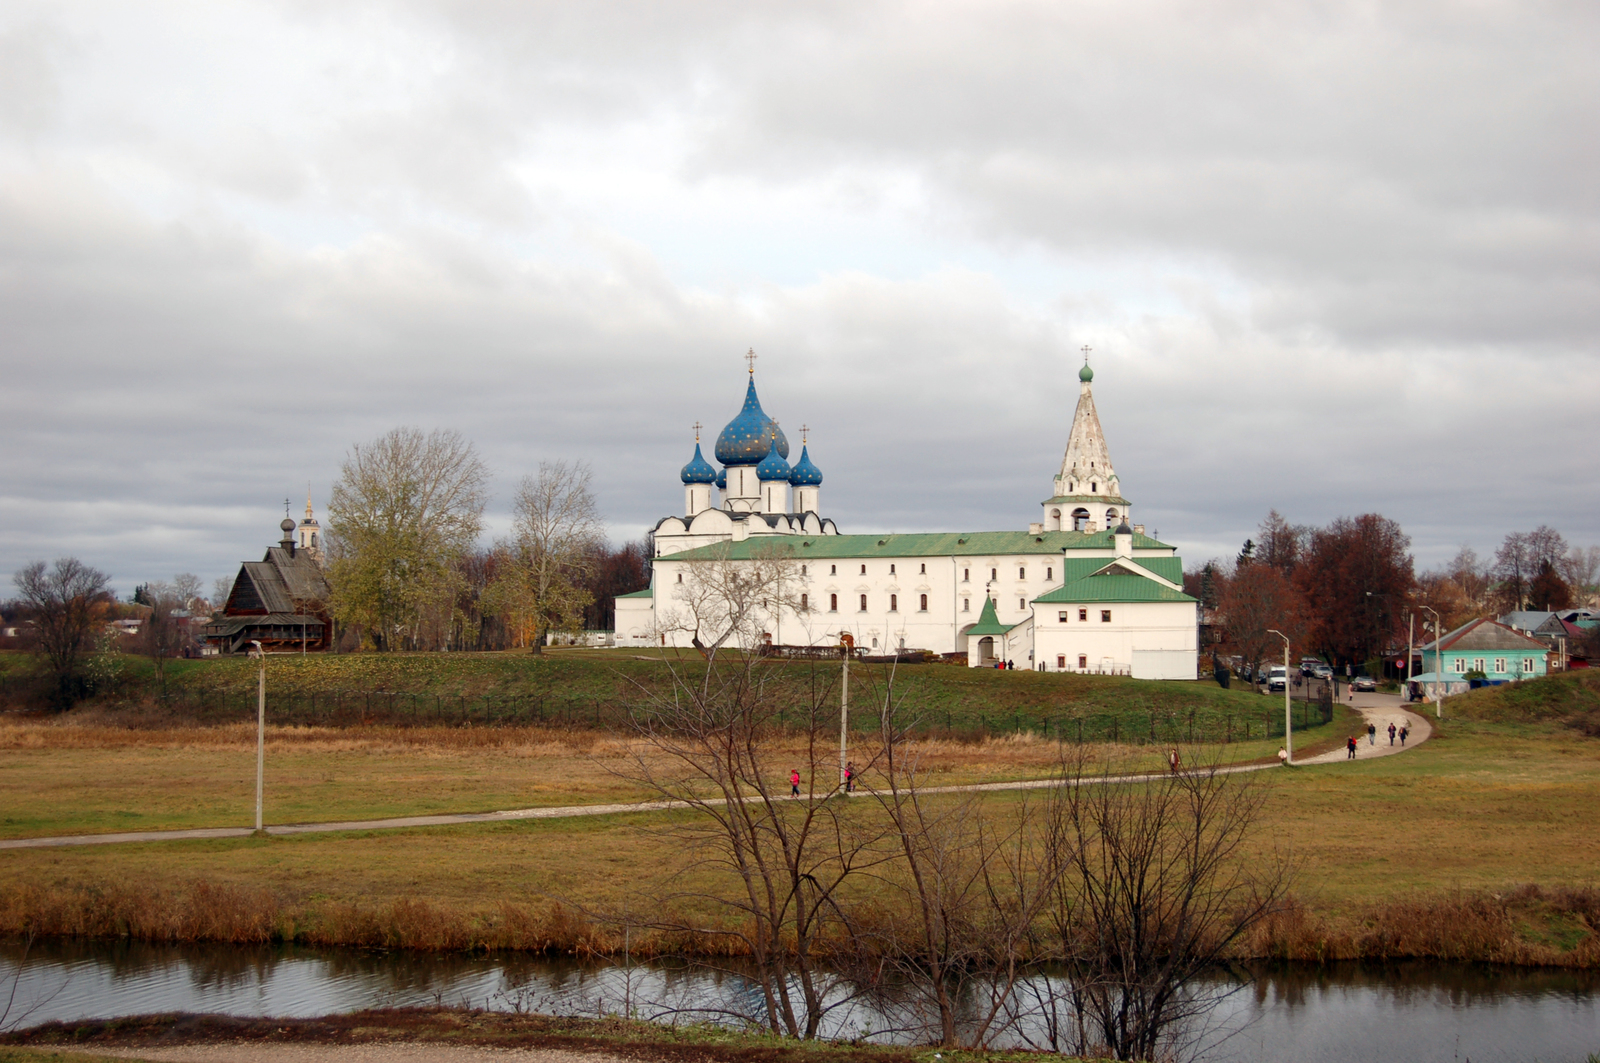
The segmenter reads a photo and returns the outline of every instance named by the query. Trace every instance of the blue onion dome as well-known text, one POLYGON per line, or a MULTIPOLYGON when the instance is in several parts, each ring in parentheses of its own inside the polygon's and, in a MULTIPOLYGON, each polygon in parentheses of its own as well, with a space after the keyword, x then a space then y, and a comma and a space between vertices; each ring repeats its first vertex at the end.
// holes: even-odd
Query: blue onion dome
POLYGON ((798 462, 794 464, 789 479, 790 484, 795 487, 820 485, 822 481, 822 474, 809 458, 808 447, 803 445, 802 454, 798 462))
POLYGON ((700 446, 697 441, 693 459, 682 468, 681 479, 684 484, 714 484, 717 479, 717 470, 703 458, 700 446))
POLYGON ((748 385, 744 404, 740 412, 719 434, 714 451, 718 461, 726 465, 743 465, 754 464, 765 458, 772 447, 771 422, 760 406, 752 376, 748 385))
POLYGON ((775 447, 767 455, 755 468, 759 481, 789 481, 792 469, 775 447))
POLYGON ((785 436, 777 422, 769 419, 769 428, 774 444, 774 448, 781 458, 787 459, 790 453, 790 446, 785 436))
POLYGON ((727 490, 727 474, 725 469, 717 472, 715 483, 719 490, 727 490))

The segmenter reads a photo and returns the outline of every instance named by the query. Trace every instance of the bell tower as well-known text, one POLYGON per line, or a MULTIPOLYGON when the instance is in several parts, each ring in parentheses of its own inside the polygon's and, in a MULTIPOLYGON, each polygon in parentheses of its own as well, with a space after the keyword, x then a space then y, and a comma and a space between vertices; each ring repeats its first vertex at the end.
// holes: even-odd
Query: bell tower
POLYGON ((1071 530, 1090 532, 1113 529, 1128 518, 1130 504, 1120 494, 1120 483, 1111 461, 1092 395, 1093 372, 1088 357, 1091 348, 1084 346, 1084 363, 1079 372, 1080 390, 1067 445, 1060 470, 1055 478, 1053 497, 1043 503, 1044 527, 1048 531, 1071 530))
POLYGON ((309 483, 304 517, 299 523, 297 530, 297 548, 308 555, 320 565, 323 559, 323 546, 320 526, 313 513, 310 488, 309 483))

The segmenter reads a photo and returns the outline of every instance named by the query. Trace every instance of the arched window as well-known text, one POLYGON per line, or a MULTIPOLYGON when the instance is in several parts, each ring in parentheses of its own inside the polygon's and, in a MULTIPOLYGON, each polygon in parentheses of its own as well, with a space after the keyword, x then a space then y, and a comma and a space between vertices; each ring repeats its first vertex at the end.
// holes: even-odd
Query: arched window
POLYGON ((1087 670, 1087 655, 1078 655, 1078 670, 1087 670))
POLYGON ((1058 508, 1052 510, 1050 515, 1053 522, 1058 528, 1061 516, 1061 510, 1058 508))
POLYGON ((860 612, 867 612, 867 594, 860 594, 860 612))
POLYGON ((991 581, 997 580, 997 568, 991 568, 991 575, 990 577, 991 581))
POLYGON ((1106 513, 1106 524, 1107 528, 1115 528, 1119 521, 1119 516, 1117 510, 1113 509, 1108 509, 1106 513))
POLYGON ((838 597, 836 593, 834 594, 830 594, 830 611, 836 612, 838 608, 838 597))
POLYGON ((1053 567, 1047 567, 1045 578, 1047 582, 1053 579, 1053 567))
POLYGON ((920 611, 926 612, 928 608, 928 596, 925 594, 921 594, 920 597, 920 606, 919 604, 920 611))
POLYGON ((962 578, 964 582, 970 580, 970 568, 964 568, 962 578))
POLYGON ((1026 579, 1026 571, 1025 566, 1019 566, 1019 572, 1018 579, 1026 579))
POLYGON ((1025 598, 1019 598, 1019 610, 1026 610, 1026 602, 1025 598))
POLYGON ((1058 670, 1066 670, 1066 655, 1061 654, 1057 656, 1057 666, 1058 670))
POLYGON ((860 568, 860 575, 866 576, 867 572, 867 566, 863 563, 860 568))
POLYGON ((891 564, 889 570, 889 574, 892 576, 896 574, 896 568, 895 564, 891 564))
POLYGON ((837 565, 830 565, 830 575, 837 575, 837 565))
POLYGON ((1073 528, 1074 531, 1084 531, 1089 521, 1089 512, 1083 508, 1074 509, 1072 516, 1073 528))
POLYGON ((890 594, 890 599, 889 612, 897 612, 897 594, 890 594))
POLYGON ((920 574, 926 574, 926 565, 924 562, 920 567, 920 574))
POLYGON ((970 612, 970 598, 963 598, 962 612, 970 612))
POLYGON ((800 607, 799 611, 803 613, 808 611, 809 607, 808 598, 808 594, 802 593, 800 600, 800 607))
POLYGON ((800 576, 805 577, 807 574, 807 566, 803 564, 801 568, 800 576))
POLYGON ((683 582, 683 574, 678 572, 676 582, 680 584, 683 582))

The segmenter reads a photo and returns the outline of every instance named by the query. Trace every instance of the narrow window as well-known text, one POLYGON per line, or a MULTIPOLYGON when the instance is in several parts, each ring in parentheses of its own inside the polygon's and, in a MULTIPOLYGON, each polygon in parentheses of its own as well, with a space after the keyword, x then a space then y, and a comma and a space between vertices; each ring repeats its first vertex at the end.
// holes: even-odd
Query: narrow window
POLYGON ((1068 611, 1063 610, 1059 612, 1059 623, 1068 623, 1068 611))
POLYGON ((1468 670, 1466 659, 1457 657, 1454 662, 1454 671, 1460 674, 1464 674, 1468 670))
POLYGON ((897 594, 890 594, 890 601, 889 612, 897 612, 897 594))
POLYGON ((1026 571, 1025 566, 1019 566, 1019 572, 1018 579, 1026 579, 1026 571))
POLYGON ((836 612, 838 608, 838 597, 836 593, 830 595, 830 612, 836 612))
POLYGON ((860 597, 860 612, 867 612, 867 595, 863 594, 860 597))
POLYGON ((920 567, 920 574, 926 574, 926 565, 924 562, 920 567))
POLYGON ((892 576, 896 574, 896 568, 895 564, 890 564, 889 574, 892 576))
POLYGON ((1087 655, 1078 655, 1078 670, 1087 670, 1087 655))
POLYGON ((1473 665, 1473 670, 1480 672, 1485 672, 1485 659, 1481 658, 1475 658, 1473 665))
POLYGON ((970 612, 970 598, 963 598, 962 612, 970 612))
POLYGON ((678 573, 676 582, 680 584, 683 582, 683 577, 682 573, 678 573))
POLYGON ((1061 654, 1057 656, 1057 666, 1058 670, 1066 670, 1066 655, 1061 654))
POLYGON ((1091 484, 1091 493, 1097 492, 1097 483, 1093 482, 1091 484))
POLYGON ((1053 567, 1047 567, 1045 578, 1047 582, 1053 579, 1053 567))
POLYGON ((1498 674, 1504 674, 1506 671, 1506 658, 1495 658, 1495 672, 1498 674))
POLYGON ((997 580, 997 568, 991 568, 991 581, 997 580))
POLYGON ((1535 658, 1525 658, 1523 661, 1522 671, 1526 673, 1535 671, 1536 669, 1535 658))
POLYGON ((1079 608, 1079 622, 1086 622, 1088 610, 1085 608, 1079 608))
POLYGON ((861 565, 860 574, 864 576, 867 574, 867 568, 865 564, 861 565))
POLYGON ((830 575, 837 575, 837 565, 830 565, 830 575))
POLYGON ((962 577, 963 581, 970 581, 970 568, 964 568, 962 577))
POLYGON ((1019 598, 1019 610, 1026 610, 1026 598, 1019 598))
POLYGON ((921 594, 919 607, 920 611, 926 612, 928 608, 928 596, 925 594, 921 594))
POLYGON ((800 612, 804 613, 808 611, 808 594, 802 593, 800 600, 800 612))
POLYGON ((807 574, 807 566, 803 564, 801 568, 800 576, 805 577, 807 574))
POLYGON ((1106 623, 1110 623, 1112 618, 1111 610, 1101 610, 1101 622, 1106 623))

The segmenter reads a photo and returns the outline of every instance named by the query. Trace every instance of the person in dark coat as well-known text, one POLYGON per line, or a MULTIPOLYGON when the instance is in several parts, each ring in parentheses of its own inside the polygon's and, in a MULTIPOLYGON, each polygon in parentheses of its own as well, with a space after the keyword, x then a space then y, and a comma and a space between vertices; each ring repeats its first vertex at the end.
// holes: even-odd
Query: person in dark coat
POLYGON ((1367 732, 1369 739, 1369 745, 1375 745, 1376 728, 1375 724, 1369 722, 1367 728, 1367 732))
POLYGON ((1397 729, 1395 724, 1391 722, 1387 729, 1389 738, 1390 745, 1393 746, 1395 742, 1395 738, 1397 733, 1397 729))
POLYGON ((1347 739, 1347 759, 1356 759, 1358 742, 1356 736, 1352 735, 1347 739))

